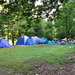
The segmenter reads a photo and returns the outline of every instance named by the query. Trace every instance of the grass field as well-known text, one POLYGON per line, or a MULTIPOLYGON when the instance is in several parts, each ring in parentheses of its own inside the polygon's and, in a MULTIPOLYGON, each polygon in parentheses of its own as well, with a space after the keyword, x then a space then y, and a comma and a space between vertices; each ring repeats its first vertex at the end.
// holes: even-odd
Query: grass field
POLYGON ((1 48, 0 51, 0 67, 4 67, 9 68, 15 71, 23 73, 27 72, 29 69, 32 69, 42 63, 45 62, 49 63, 62 62, 64 58, 65 59, 70 53, 75 53, 75 47, 73 48, 68 48, 73 45, 66 45, 52 44, 39 44, 41 45, 31 46, 13 46, 9 48, 1 48))

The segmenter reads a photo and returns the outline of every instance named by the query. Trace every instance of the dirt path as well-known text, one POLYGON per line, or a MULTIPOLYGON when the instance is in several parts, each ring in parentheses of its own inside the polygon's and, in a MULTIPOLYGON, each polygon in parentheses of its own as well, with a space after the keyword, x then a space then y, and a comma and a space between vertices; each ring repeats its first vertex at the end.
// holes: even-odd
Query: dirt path
POLYGON ((43 66, 33 70, 34 71, 30 71, 27 75, 75 75, 75 64, 69 64, 65 66, 60 66, 62 67, 58 66, 61 64, 51 64, 53 65, 49 64, 47 64, 43 66))
POLYGON ((53 64, 49 63, 44 63, 40 65, 39 66, 34 68, 35 69, 29 70, 27 74, 16 73, 10 69, 6 68, 0 68, 0 75, 75 75, 75 56, 73 53, 72 55, 65 59, 64 62, 54 63, 53 64))

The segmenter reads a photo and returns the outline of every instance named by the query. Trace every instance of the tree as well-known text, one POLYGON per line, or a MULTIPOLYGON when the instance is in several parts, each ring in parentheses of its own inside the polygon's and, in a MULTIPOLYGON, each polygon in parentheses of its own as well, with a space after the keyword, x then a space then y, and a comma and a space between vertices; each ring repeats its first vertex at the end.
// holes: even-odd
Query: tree
MULTIPOLYGON (((70 31, 72 27, 73 21, 73 15, 74 17, 73 12, 74 14, 73 9, 75 7, 74 4, 75 2, 69 2, 65 4, 60 10, 59 15, 57 15, 57 19, 56 22, 57 20, 61 22, 58 23, 60 23, 59 27, 60 25, 63 29, 64 26, 65 30, 66 36, 68 42, 68 38, 70 37, 70 31)), ((57 26, 58 26, 58 25, 57 24, 57 26)))
POLYGON ((49 22, 46 22, 45 31, 44 29, 45 33, 45 37, 49 39, 50 40, 54 39, 53 38, 53 25, 51 21, 47 21, 49 22))

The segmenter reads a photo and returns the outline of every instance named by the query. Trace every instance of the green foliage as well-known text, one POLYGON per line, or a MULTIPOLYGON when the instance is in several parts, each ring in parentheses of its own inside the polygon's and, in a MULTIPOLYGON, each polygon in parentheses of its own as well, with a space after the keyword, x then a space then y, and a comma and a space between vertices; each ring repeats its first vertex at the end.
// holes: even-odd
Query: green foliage
POLYGON ((0 0, 0 4, 2 4, 6 2, 4 0, 0 0))
POLYGON ((71 38, 75 37, 75 32, 74 34, 75 30, 75 25, 71 28, 70 33, 71 35, 70 36, 71 38))
POLYGON ((33 35, 39 36, 37 37, 42 37, 43 36, 43 32, 42 25, 40 23, 36 24, 36 26, 34 28, 34 29, 36 33, 33 35))
POLYGON ((0 37, 4 37, 5 35, 5 29, 3 24, 0 24, 0 34, 1 36, 0 37))
MULTIPOLYGON (((57 36, 60 34, 62 33, 61 32, 64 34, 63 37, 70 38, 68 37, 72 36, 71 31, 71 30, 74 26, 73 21, 74 15, 75 17, 74 10, 75 5, 74 4, 75 2, 69 2, 64 5, 63 6, 58 13, 60 15, 57 15, 57 19, 55 21, 55 27, 57 27, 57 32, 58 30, 57 36), (60 32, 59 29, 61 30, 60 32), (66 33, 66 37, 65 35, 66 33), (63 32, 64 31, 66 32, 63 32)), ((61 38, 62 38, 62 35, 61 35, 58 37, 61 38)), ((73 38, 74 37, 72 37, 72 38, 73 38)))
POLYGON ((53 30, 53 25, 51 21, 47 21, 49 22, 46 22, 45 31, 45 37, 46 37, 50 40, 54 39, 53 38, 53 32, 52 34, 53 30))

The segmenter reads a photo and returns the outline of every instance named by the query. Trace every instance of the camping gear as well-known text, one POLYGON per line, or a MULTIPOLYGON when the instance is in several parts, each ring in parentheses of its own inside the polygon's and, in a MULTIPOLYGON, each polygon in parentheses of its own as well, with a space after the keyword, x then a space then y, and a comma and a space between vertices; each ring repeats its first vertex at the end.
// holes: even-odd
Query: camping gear
POLYGON ((39 37, 38 40, 38 44, 42 44, 42 41, 39 37))
POLYGON ((52 39, 52 43, 55 43, 54 39, 53 41, 52 39))
POLYGON ((32 38, 34 43, 37 44, 41 44, 42 42, 42 41, 39 37, 35 36, 30 37, 32 38))
POLYGON ((35 44, 33 41, 33 40, 30 36, 26 41, 25 45, 28 46, 34 46, 35 44))
POLYGON ((59 44, 61 45, 65 45, 66 44, 65 41, 61 41, 59 44))
POLYGON ((25 45, 26 41, 29 37, 27 36, 20 36, 17 41, 16 44, 17 45, 25 45))
POLYGON ((10 47, 12 46, 8 43, 9 42, 4 39, 0 38, 0 48, 10 47))
POLYGON ((48 43, 52 43, 53 42, 49 40, 48 43))
POLYGON ((48 39, 44 37, 41 37, 42 43, 44 44, 48 44, 48 39))

